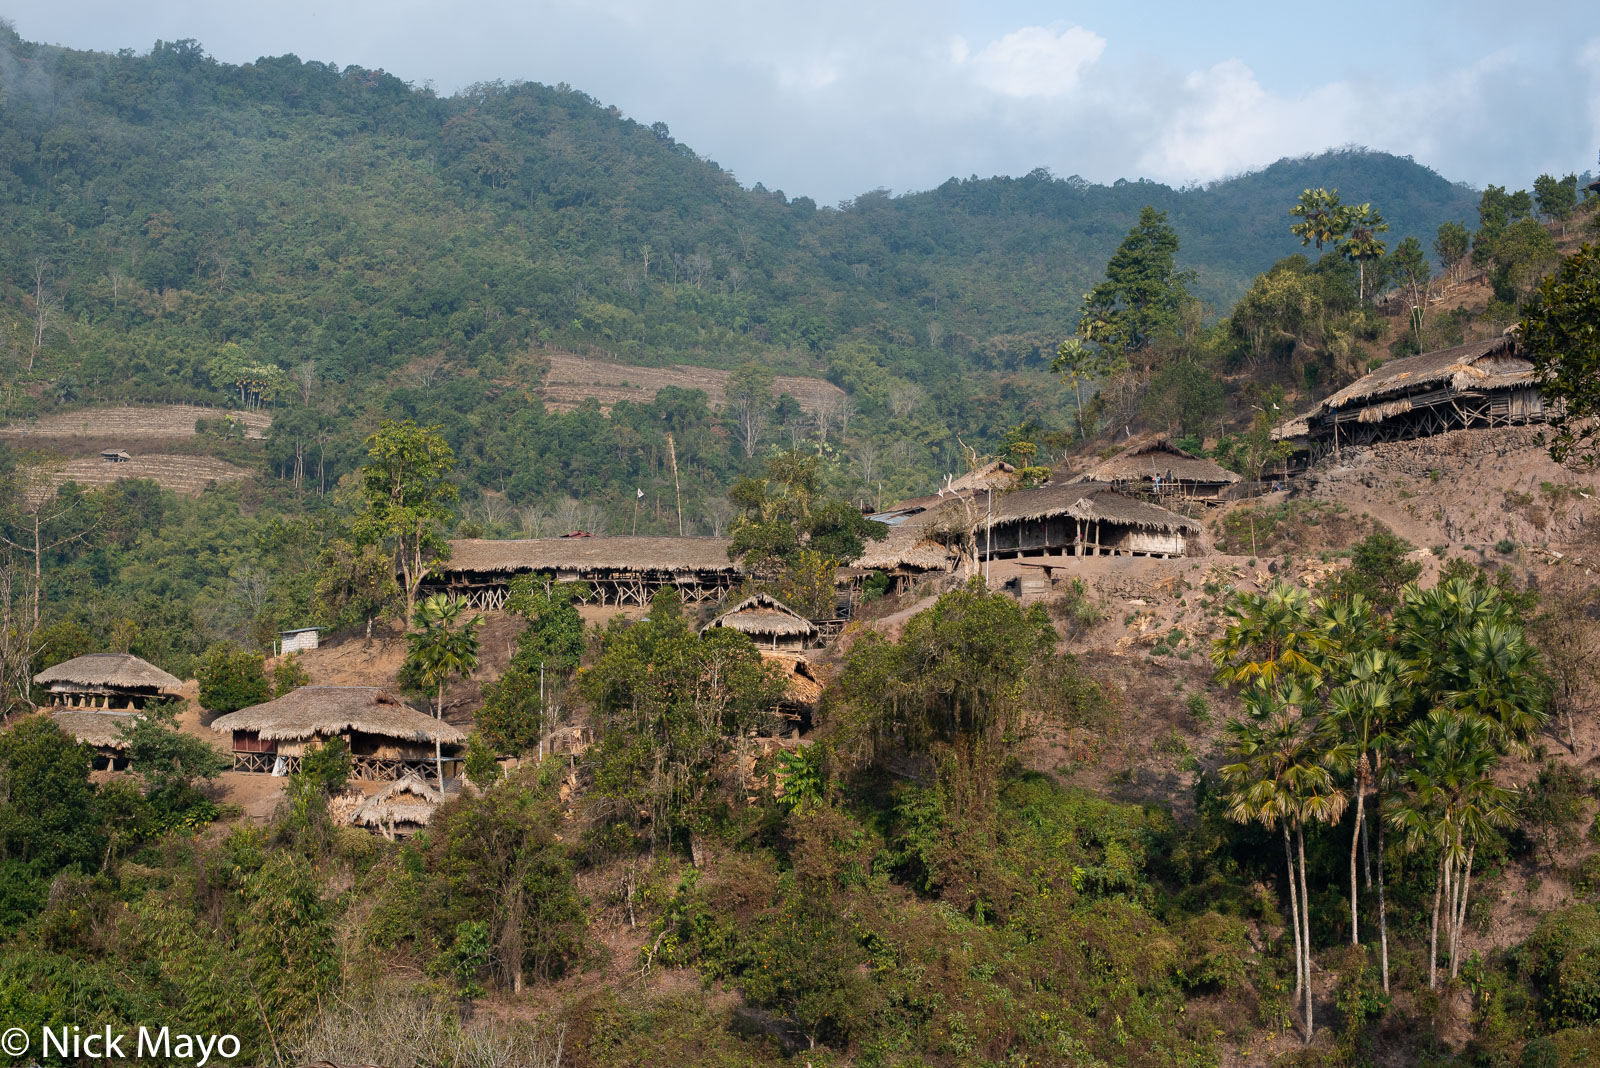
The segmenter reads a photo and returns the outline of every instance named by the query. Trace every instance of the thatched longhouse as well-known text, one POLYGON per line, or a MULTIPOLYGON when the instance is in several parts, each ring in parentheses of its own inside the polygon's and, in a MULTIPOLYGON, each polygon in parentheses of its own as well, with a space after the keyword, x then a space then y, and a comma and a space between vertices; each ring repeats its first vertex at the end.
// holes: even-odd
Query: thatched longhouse
POLYGON ((1186 555, 1189 538, 1199 533, 1198 525, 1182 516, 1153 504, 1125 496, 1110 489, 1077 484, 1052 485, 1015 492, 997 502, 989 531, 978 529, 978 551, 990 560, 1045 555, 1125 555, 1171 557, 1186 555))
POLYGON ((1510 334, 1392 361, 1328 397, 1304 416, 1313 450, 1323 452, 1350 444, 1359 445, 1408 439, 1463 428, 1508 426, 1544 422, 1548 414, 1534 376, 1532 364, 1519 350, 1515 337, 1510 334))
POLYGON ((562 582, 585 582, 591 590, 584 603, 646 606, 655 592, 667 586, 678 590, 688 605, 718 600, 739 582, 743 570, 728 558, 729 540, 716 538, 666 537, 581 537, 510 540, 469 539, 452 541, 450 559, 439 564, 439 576, 425 585, 425 591, 459 595, 477 609, 503 608, 512 579, 523 574, 545 573, 562 582))
POLYGON ((51 709, 90 709, 139 711, 151 703, 180 695, 181 680, 137 657, 124 653, 97 653, 77 657, 45 669, 33 677, 34 684, 48 689, 51 709))
POLYGON ((736 630, 748 635, 757 646, 763 649, 797 651, 819 643, 820 630, 814 623, 790 609, 768 593, 757 592, 714 618, 703 627, 702 631, 722 627, 736 630))
POLYGON ((338 686, 314 685, 301 687, 281 697, 219 717, 210 725, 213 730, 231 736, 235 770, 280 773, 294 772, 305 750, 330 738, 343 738, 352 756, 354 777, 388 781, 409 772, 424 774, 433 769, 441 747, 457 748, 467 738, 460 729, 415 709, 388 690, 374 686, 338 686))
POLYGON ((1135 445, 1108 459, 1098 463, 1078 477, 1074 482, 1103 484, 1123 492, 1213 502, 1220 501, 1230 487, 1242 481, 1241 476, 1209 460, 1197 457, 1164 439, 1157 439, 1135 445))
POLYGON ((905 501, 886 511, 868 517, 889 527, 887 539, 867 543, 863 553, 851 566, 862 571, 882 571, 890 577, 896 592, 905 589, 924 575, 949 573, 957 569, 963 560, 961 545, 969 541, 974 517, 981 519, 987 506, 988 490, 966 489, 905 501))

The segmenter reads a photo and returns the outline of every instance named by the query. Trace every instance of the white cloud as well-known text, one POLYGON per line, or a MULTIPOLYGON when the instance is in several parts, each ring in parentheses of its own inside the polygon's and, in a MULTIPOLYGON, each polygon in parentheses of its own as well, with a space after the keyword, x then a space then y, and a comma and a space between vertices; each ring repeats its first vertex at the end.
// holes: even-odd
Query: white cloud
MULTIPOLYGON (((1072 26, 1058 32, 1050 28, 1031 26, 1016 30, 990 43, 970 59, 974 81, 986 88, 1003 95, 1020 98, 1061 96, 1073 90, 1079 83, 1082 74, 1100 58, 1107 44, 1104 38, 1080 26, 1072 26)), ((963 63, 966 45, 962 40, 962 59, 957 59, 958 66, 963 63)))

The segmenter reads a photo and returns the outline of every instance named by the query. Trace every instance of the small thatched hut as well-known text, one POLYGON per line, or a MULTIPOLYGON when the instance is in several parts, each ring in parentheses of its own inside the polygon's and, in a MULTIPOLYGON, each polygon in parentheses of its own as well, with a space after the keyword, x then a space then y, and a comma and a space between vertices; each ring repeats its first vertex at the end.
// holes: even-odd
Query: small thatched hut
MULTIPOLYGON (((381 686, 302 686, 279 698, 222 716, 211 723, 212 730, 231 735, 235 770, 281 773, 293 773, 307 747, 338 736, 348 743, 356 779, 391 780, 410 771, 422 774, 434 769, 442 746, 453 749, 466 740, 463 731, 414 708, 381 686)), ((453 767, 453 758, 442 762, 453 767)))
POLYGON ((746 634, 762 649, 800 650, 816 644, 820 636, 819 628, 809 620, 790 609, 768 593, 757 592, 711 620, 701 630, 721 627, 730 628, 746 634))
POLYGON ((474 608, 495 609, 504 606, 511 580, 521 574, 545 573, 562 582, 586 582, 591 589, 586 603, 646 606, 655 592, 664 587, 676 588, 689 605, 718 600, 740 581, 744 571, 728 557, 728 539, 679 537, 585 537, 509 540, 468 539, 452 541, 450 558, 438 565, 440 577, 425 584, 426 591, 462 595, 474 608))
POLYGON ((98 770, 124 770, 129 766, 128 743, 122 732, 125 727, 130 728, 143 717, 137 712, 105 710, 72 710, 60 709, 49 713, 57 726, 74 739, 95 752, 94 767, 98 770))
POLYGON ((1122 491, 1165 497, 1169 496, 1211 502, 1220 501, 1231 486, 1242 481, 1241 476, 1209 460, 1195 456, 1160 437, 1131 447, 1095 465, 1074 481, 1104 484, 1122 491))
POLYGON ((56 709, 142 710, 150 703, 177 696, 182 685, 181 680, 137 657, 124 653, 97 653, 77 657, 45 669, 34 677, 33 683, 49 690, 49 707, 56 709))
POLYGON ((1015 492, 1002 499, 994 509, 991 531, 978 533, 978 551, 993 560, 1038 555, 1131 555, 1169 557, 1186 555, 1188 538, 1199 533, 1198 525, 1182 516, 1154 504, 1130 498, 1107 488, 1079 484, 1053 485, 1015 492))
POLYGON ((868 517, 887 526, 888 534, 885 540, 866 543, 864 552, 851 566, 864 571, 883 571, 891 577, 895 590, 904 589, 921 576, 932 573, 948 573, 956 570, 964 557, 959 546, 969 541, 973 516, 982 517, 987 506, 988 490, 968 489, 904 501, 893 508, 868 517))
POLYGON ((1330 396, 1305 415, 1310 440, 1323 451, 1344 444, 1364 444, 1408 439, 1463 428, 1508 426, 1544 422, 1548 414, 1536 382, 1531 361, 1519 350, 1515 335, 1507 334, 1446 349, 1391 361, 1330 396))
POLYGON ((350 824, 378 830, 389 840, 412 834, 428 824, 435 810, 444 800, 444 795, 413 772, 409 771, 362 802, 350 816, 350 824))

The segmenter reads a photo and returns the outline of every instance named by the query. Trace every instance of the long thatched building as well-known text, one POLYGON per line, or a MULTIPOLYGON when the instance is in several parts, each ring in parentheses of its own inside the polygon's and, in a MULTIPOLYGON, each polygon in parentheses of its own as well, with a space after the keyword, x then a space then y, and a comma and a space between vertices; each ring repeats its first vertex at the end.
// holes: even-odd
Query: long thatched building
POLYGON ((1529 359, 1520 352, 1515 336, 1510 334, 1389 362, 1328 397, 1304 415, 1284 425, 1285 437, 1303 420, 1311 452, 1315 457, 1339 447, 1409 439, 1459 429, 1510 426, 1544 422, 1548 414, 1529 359))
POLYGON ((1178 557, 1189 552, 1189 539, 1201 531, 1195 522, 1159 506, 1120 494, 1111 489, 1076 482, 1014 492, 997 502, 988 529, 977 531, 979 553, 990 560, 1043 555, 1119 555, 1178 557))
POLYGON ((141 711, 150 703, 179 696, 182 681, 136 656, 124 653, 97 653, 77 657, 45 669, 34 676, 33 683, 48 690, 50 709, 141 711))
POLYGON ((742 579, 742 569, 728 558, 728 539, 684 537, 582 537, 512 540, 465 539, 450 542, 451 558, 438 564, 438 576, 424 585, 425 592, 454 594, 465 598, 474 609, 497 609, 504 606, 512 579, 525 574, 548 574, 559 582, 586 582, 591 590, 582 602, 606 605, 647 605, 654 593, 663 588, 676 588, 689 605, 719 600, 742 579))
POLYGON ((864 572, 881 571, 889 576, 896 591, 903 590, 925 575, 949 573, 957 569, 964 559, 962 546, 968 543, 975 518, 981 519, 987 507, 989 489, 968 489, 904 501, 889 510, 868 517, 887 526, 888 534, 884 540, 867 543, 863 553, 851 566, 864 572))
POLYGON ((1102 484, 1123 492, 1167 498, 1216 502, 1222 500, 1230 488, 1242 481, 1241 476, 1209 460, 1196 456, 1161 438, 1135 445, 1091 467, 1076 478, 1074 482, 1102 484))
POLYGON ((718 628, 733 629, 745 634, 761 649, 796 651, 818 644, 822 633, 816 624, 795 612, 768 593, 757 592, 715 617, 703 627, 702 631, 718 628))
POLYGON ((302 686, 281 697, 216 718, 210 729, 231 736, 235 770, 283 774, 295 772, 306 749, 338 736, 348 744, 356 779, 392 780, 409 772, 423 774, 436 769, 445 774, 457 761, 440 759, 444 746, 454 751, 467 737, 460 729, 415 709, 393 693, 379 686, 302 686))

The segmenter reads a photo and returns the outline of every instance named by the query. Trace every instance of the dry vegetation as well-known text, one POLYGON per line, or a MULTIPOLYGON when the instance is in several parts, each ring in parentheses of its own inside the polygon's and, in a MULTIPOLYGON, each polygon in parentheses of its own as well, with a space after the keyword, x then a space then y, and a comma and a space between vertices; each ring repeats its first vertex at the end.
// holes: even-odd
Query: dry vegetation
MULTIPOLYGON (((575 355, 558 353, 549 356, 550 366, 539 392, 549 407, 561 410, 573 409, 590 397, 597 399, 605 411, 619 401, 650 402, 662 388, 698 389, 705 392, 712 409, 725 404, 724 385, 730 372, 721 369, 679 365, 667 368, 639 367, 605 362, 575 355)), ((807 377, 778 375, 772 390, 774 395, 791 394, 805 411, 813 414, 825 405, 837 405, 844 396, 843 391, 825 380, 807 377)))

